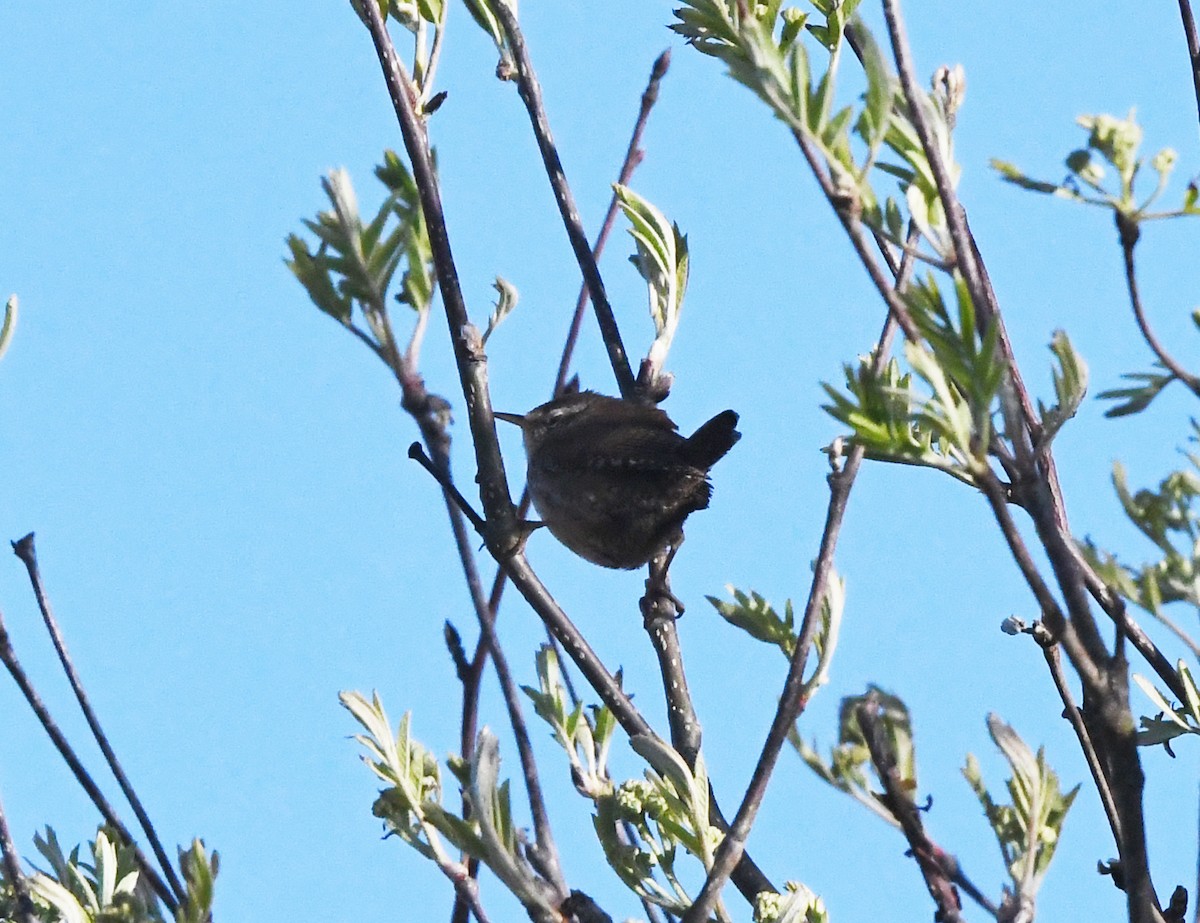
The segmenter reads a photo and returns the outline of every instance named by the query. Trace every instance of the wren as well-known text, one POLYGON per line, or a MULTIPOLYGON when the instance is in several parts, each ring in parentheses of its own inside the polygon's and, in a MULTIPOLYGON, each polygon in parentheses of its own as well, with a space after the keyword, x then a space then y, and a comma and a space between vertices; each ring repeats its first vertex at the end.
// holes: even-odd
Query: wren
POLYGON ((588 391, 561 396, 522 415, 497 412, 496 417, 521 426, 527 458, 527 484, 533 503, 544 524, 562 544, 588 561, 610 568, 629 569, 640 567, 668 548, 672 554, 683 539, 682 525, 689 514, 708 507, 712 491, 708 470, 738 442, 738 414, 726 409, 702 425, 689 437, 682 436, 664 410, 588 391))

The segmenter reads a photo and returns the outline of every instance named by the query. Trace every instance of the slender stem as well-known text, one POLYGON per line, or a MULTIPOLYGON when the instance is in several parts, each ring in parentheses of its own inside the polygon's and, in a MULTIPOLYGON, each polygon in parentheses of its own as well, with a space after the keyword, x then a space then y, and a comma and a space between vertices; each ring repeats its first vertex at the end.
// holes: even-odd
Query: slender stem
POLYGON ((694 769, 701 745, 701 727, 691 697, 683 664, 683 656, 675 622, 679 614, 670 601, 661 599, 648 590, 647 596, 642 600, 643 621, 659 664, 659 671, 662 679, 673 746, 689 766, 694 769))
POLYGON ((481 536, 486 535, 487 529, 487 523, 473 508, 445 473, 426 453, 420 442, 414 442, 409 446, 408 457, 417 462, 436 479, 448 497, 453 500, 460 512, 466 517, 481 536))
POLYGON ((1200 378, 1184 369, 1166 350, 1150 326, 1145 314, 1137 283, 1134 252, 1140 233, 1137 222, 1120 212, 1116 212, 1116 218, 1123 255, 1124 268, 1130 300, 1136 323, 1144 339, 1161 363, 1178 379, 1195 394, 1200 396, 1200 378))
MULTIPOLYGON (((363 9, 396 113, 417 186, 467 407, 478 467, 481 498, 487 519, 473 521, 493 550, 513 548, 524 539, 512 505, 490 405, 486 361, 478 331, 470 324, 449 242, 438 186, 424 125, 417 117, 418 100, 415 87, 400 61, 375 3, 364 3, 363 9)), ((517 689, 494 631, 494 623, 476 578, 472 588, 477 614, 497 669, 521 761, 536 837, 539 864, 562 900, 568 894, 553 838, 517 689)), ((439 480, 449 497, 458 494, 447 477, 439 480)), ((454 531, 461 550, 465 547, 465 535, 460 522, 454 531)))
POLYGON ((1120 818, 1102 765, 1080 711, 1076 705, 1063 671, 1058 646, 1050 636, 1041 637, 1035 628, 1034 637, 1041 646, 1054 683, 1064 706, 1063 714, 1074 730, 1087 763, 1116 843, 1121 841, 1120 818))
POLYGON ((742 857, 749 834, 788 732, 807 703, 803 673, 811 646, 820 622, 820 609, 826 592, 833 554, 851 488, 863 455, 862 447, 857 446, 852 449, 844 471, 830 476, 831 497, 807 605, 778 707, 747 789, 729 831, 719 847, 703 888, 683 918, 683 923, 699 923, 706 920, 733 868, 742 857))
POLYGON ((473 914, 479 923, 491 923, 483 906, 477 879, 468 866, 447 860, 443 857, 434 856, 435 861, 441 871, 452 883, 455 889, 455 916, 459 915, 458 907, 462 906, 461 917, 463 921, 467 920, 469 914, 473 914))
MULTIPOLYGON (((524 719, 520 693, 509 667, 495 630, 495 620, 482 591, 481 584, 476 573, 468 584, 479 621, 482 636, 488 648, 501 688, 520 757, 536 837, 540 863, 546 869, 561 901, 569 893, 563 877, 541 788, 527 726, 524 719)), ((486 523, 465 505, 466 501, 450 481, 445 469, 426 456, 417 442, 409 448, 409 456, 420 463, 440 483, 448 504, 457 502, 478 531, 486 530, 486 523)), ((470 544, 460 517, 451 514, 456 543, 464 560, 471 559, 470 544)))
MULTIPOLYGON (((702 890, 683 919, 685 923, 705 920, 735 864, 739 861, 784 742, 806 704, 803 676, 808 654, 820 621, 819 615, 826 593, 838 536, 853 485, 865 454, 863 447, 857 445, 852 448, 843 470, 829 475, 830 499, 820 546, 800 631, 776 714, 747 789, 729 831, 719 848, 702 890)), ((890 343, 898 326, 897 315, 889 311, 879 337, 871 364, 877 374, 887 361, 890 343)), ((902 262, 896 266, 882 238, 877 237, 876 242, 894 277, 893 291, 904 285, 911 270, 912 257, 911 248, 904 248, 902 262)), ((916 239, 916 226, 909 226, 909 241, 916 239)))
MULTIPOLYGON (((1189 0, 1178 0, 1180 11, 1191 67, 1198 117, 1200 117, 1200 38, 1192 12, 1189 0)), ((1198 904, 1196 912, 1200 913, 1200 904, 1198 904)))
POLYGON ((43 619, 66 676, 87 722, 120 788, 134 812, 171 889, 181 903, 186 900, 186 891, 179 881, 148 814, 137 795, 101 726, 67 650, 63 637, 49 601, 37 563, 34 532, 12 543, 13 552, 25 566, 43 619))
POLYGON ((838 191, 822 166, 819 153, 806 134, 798 129, 793 128, 792 134, 823 193, 834 209, 847 234, 856 253, 881 297, 907 339, 913 342, 920 341, 920 334, 903 300, 884 273, 871 251, 868 236, 854 210, 843 206, 844 197, 838 191))
POLYGON ((423 105, 427 101, 429 88, 432 88, 438 65, 439 64, 450 4, 442 3, 440 13, 440 19, 435 25, 435 29, 429 57, 425 67, 423 83, 424 94, 427 98, 422 101, 423 105))
MULTIPOLYGON (((628 185, 634 171, 644 157, 640 145, 650 112, 658 98, 660 84, 670 65, 670 49, 660 54, 654 62, 648 84, 642 96, 639 112, 625 155, 617 182, 621 185, 628 185)), ((589 298, 589 286, 586 279, 580 289, 570 327, 564 346, 554 386, 554 395, 559 394, 566 383, 571 360, 589 298)), ((619 210, 619 201, 614 191, 595 242, 591 251, 593 259, 597 263, 613 227, 619 210)))
POLYGON ((412 81, 397 55, 376 4, 364 3, 362 7, 393 104, 418 190, 466 406, 477 463, 481 499, 487 523, 486 541, 504 551, 516 546, 521 536, 508 488, 488 392, 486 359, 478 331, 470 322, 453 257, 440 198, 440 191, 423 122, 417 116, 418 99, 412 81))
POLYGON ((941 857, 941 851, 925 832, 918 810, 900 777, 895 756, 888 744, 880 716, 879 705, 872 695, 856 709, 856 714, 875 769, 884 789, 884 801, 899 824, 910 846, 910 850, 919 867, 928 891, 939 909, 934 918, 944 923, 962 923, 961 901, 941 857))
MULTIPOLYGON (((594 651, 530 567, 522 552, 518 551, 497 560, 517 589, 547 626, 583 675, 629 736, 644 735, 657 736, 616 680, 607 670, 594 651)), ((748 855, 744 855, 731 878, 749 902, 762 890, 773 890, 770 882, 748 855)), ((727 826, 710 791, 710 810, 714 824, 723 829, 727 826)))
MULTIPOLYGON (((639 112, 618 177, 619 184, 627 185, 643 156, 640 144, 652 108, 657 100, 659 85, 669 66, 670 53, 667 49, 655 61, 648 84, 642 96, 639 112)), ((461 727, 461 751, 465 756, 471 752, 476 731, 480 688, 489 649, 482 634, 462 679, 463 689, 461 727)), ((586 279, 582 284, 563 349, 552 393, 555 397, 563 390, 589 298, 586 279)), ((613 228, 619 208, 618 198, 614 192, 592 250, 593 259, 598 262, 613 228)), ((507 577, 506 571, 498 567, 486 606, 491 617, 497 617, 507 577)), ((465 901, 459 896, 452 913, 451 923, 465 923, 468 909, 465 901)), ((526 487, 518 504, 517 517, 523 520, 530 506, 530 497, 526 487)), ((642 902, 648 918, 653 923, 658 919, 656 908, 643 898, 642 902)), ((578 702, 568 671, 563 670, 563 679, 572 700, 578 702)), ((553 633, 547 627, 547 636, 552 646, 558 647, 553 633)), ((478 861, 470 860, 468 872, 474 876, 478 861)))
POLYGON ((597 266, 589 245, 551 133, 540 87, 515 13, 507 3, 496 3, 491 7, 504 30, 516 67, 518 92, 527 110, 548 177, 572 248, 588 288, 602 336, 621 396, 630 399, 636 398, 636 382, 597 266))
POLYGON ((79 759, 30 682, 13 649, 3 618, 0 613, 0 660, 14 680, 58 752, 107 824, 113 828, 124 843, 132 849, 139 869, 159 898, 172 914, 178 909, 178 903, 149 860, 140 849, 79 759))
MULTIPOLYGON (((1177 671, 1167 658, 1136 621, 1130 616, 1124 599, 1101 580, 1085 562, 1081 562, 1088 591, 1098 602, 1119 629, 1119 637, 1127 638, 1180 702, 1187 700, 1187 692, 1177 671)), ((1193 643, 1185 634, 1182 639, 1190 648, 1193 643)))
POLYGON ((21 870, 19 856, 11 836, 2 804, 0 804, 0 859, 3 863, 5 875, 12 889, 19 917, 18 923, 36 923, 35 908, 24 876, 21 870))
POLYGON ((1023 538, 1010 513, 1007 496, 995 475, 985 471, 979 479, 979 485, 986 498, 1014 559, 1041 610, 1041 617, 1054 640, 1063 644, 1086 687, 1097 693, 1105 687, 1103 673, 1076 636, 1073 624, 1068 621, 1037 567, 1023 538))
MULTIPOLYGON (((618 176, 618 182, 626 186, 644 157, 640 144, 651 110, 658 98, 659 85, 669 66, 671 53, 667 49, 655 60, 646 89, 642 94, 639 112, 618 176)), ((586 280, 581 285, 570 327, 563 348, 552 392, 552 397, 560 394, 565 387, 572 358, 589 298, 589 289, 586 280)), ((464 690, 463 734, 473 737, 479 684, 486 658, 486 646, 481 638, 471 662, 471 668, 464 690)), ((619 209, 619 202, 614 192, 592 250, 593 259, 598 262, 613 228, 619 209)), ((497 569, 489 600, 490 609, 494 614, 498 611, 507 577, 503 569, 497 569)), ((522 520, 530 508, 529 492, 524 489, 518 507, 517 517, 522 520)), ((564 680, 570 689, 570 677, 564 672, 564 680)))

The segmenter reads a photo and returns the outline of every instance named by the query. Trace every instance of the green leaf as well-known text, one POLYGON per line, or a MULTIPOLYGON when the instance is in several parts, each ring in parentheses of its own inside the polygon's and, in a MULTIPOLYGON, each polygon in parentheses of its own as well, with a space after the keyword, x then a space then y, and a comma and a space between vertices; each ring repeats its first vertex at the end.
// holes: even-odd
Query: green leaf
POLYGON ((491 334, 508 316, 515 308, 519 299, 519 293, 515 286, 498 276, 493 285, 499 295, 482 338, 484 344, 486 344, 491 334))
POLYGON ((785 602, 784 614, 782 618, 764 597, 755 592, 747 594, 728 585, 726 589, 734 596, 734 602, 725 602, 711 596, 706 597, 722 617, 731 624, 741 629, 757 640, 777 646, 790 659, 794 650, 797 639, 791 600, 785 602))
POLYGON ((1014 775, 1006 782, 1012 804, 998 804, 984 785, 977 761, 969 754, 963 773, 980 802, 996 837, 1012 880, 1012 889, 1021 902, 1032 905, 1059 843, 1065 818, 1079 790, 1079 785, 1066 794, 1061 793, 1057 775, 1046 764, 1044 750, 1039 750, 1036 756, 1013 729, 994 715, 988 715, 989 733, 1009 764, 1014 775))
POLYGON ((630 223, 630 234, 634 238, 636 251, 631 260, 647 283, 650 297, 650 311, 656 328, 656 337, 647 359, 656 370, 662 368, 678 325, 688 280, 689 260, 686 236, 658 209, 647 200, 625 186, 614 184, 613 188, 623 212, 630 223))
POLYGON ((1112 418, 1135 414, 1145 410, 1167 385, 1176 379, 1173 373, 1126 373, 1121 376, 1125 379, 1142 383, 1124 388, 1112 389, 1102 392, 1097 396, 1101 400, 1114 400, 1122 402, 1106 410, 1105 416, 1112 418))
POLYGON ((18 297, 13 293, 6 302, 3 321, 0 325, 0 358, 4 355, 10 345, 16 326, 18 315, 18 297))
POLYGON ((828 784, 851 797, 893 826, 900 826, 881 796, 873 790, 872 780, 877 778, 857 715, 858 706, 871 696, 879 705, 881 725, 889 747, 894 755, 902 785, 911 792, 917 789, 916 760, 910 713, 902 699, 872 684, 864 694, 844 697, 839 707, 838 742, 831 750, 829 760, 823 759, 814 747, 805 743, 794 729, 789 733, 789 740, 809 767, 828 784))
POLYGON ((861 25, 857 18, 851 25, 859 47, 867 83, 864 109, 859 124, 860 135, 872 153, 881 145, 888 131, 891 112, 891 104, 894 94, 893 80, 889 71, 886 59, 870 31, 861 25))
POLYGON ((1034 180, 1025 175, 1019 168, 1008 162, 992 158, 988 164, 995 170, 1001 174, 1001 178, 1020 187, 1031 191, 1048 194, 1058 193, 1061 189, 1061 185, 1034 180))
POLYGON ((1039 447, 1047 446, 1066 422, 1076 414, 1086 393, 1088 378, 1087 365, 1074 350, 1065 332, 1060 330, 1053 335, 1050 346, 1058 365, 1052 371, 1057 404, 1048 408, 1039 401, 1039 411, 1043 428, 1039 447))
POLYGON ((513 69, 513 64, 505 34, 498 18, 494 11, 494 4, 499 3, 507 3, 516 15, 516 0, 464 0, 467 10, 478 26, 490 36, 501 56, 501 65, 498 69, 498 75, 504 69, 513 69))

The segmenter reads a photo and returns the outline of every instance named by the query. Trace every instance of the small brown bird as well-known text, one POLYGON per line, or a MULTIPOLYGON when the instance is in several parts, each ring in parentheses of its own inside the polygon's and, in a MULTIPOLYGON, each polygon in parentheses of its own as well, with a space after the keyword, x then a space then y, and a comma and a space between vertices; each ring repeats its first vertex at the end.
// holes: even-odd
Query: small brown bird
POLYGON ((683 541, 682 522, 691 512, 708 507, 712 490, 707 471, 739 441, 738 414, 727 409, 706 422, 690 437, 682 436, 666 413, 657 408, 586 391, 557 398, 522 415, 496 412, 496 417, 521 426, 527 457, 527 483, 534 506, 551 533, 568 548, 589 561, 610 568, 633 569, 645 564, 668 547, 674 550, 683 541))

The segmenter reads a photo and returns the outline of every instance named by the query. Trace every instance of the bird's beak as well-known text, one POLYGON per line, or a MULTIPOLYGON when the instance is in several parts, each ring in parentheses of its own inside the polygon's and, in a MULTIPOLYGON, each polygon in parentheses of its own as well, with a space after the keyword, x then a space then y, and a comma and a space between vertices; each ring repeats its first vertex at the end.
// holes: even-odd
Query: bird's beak
POLYGON ((496 418, 516 425, 522 427, 525 422, 525 416, 521 415, 498 411, 494 411, 493 415, 496 418))

